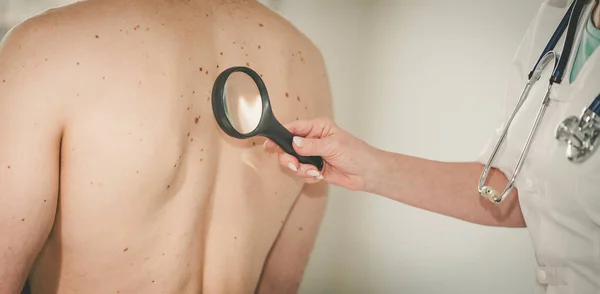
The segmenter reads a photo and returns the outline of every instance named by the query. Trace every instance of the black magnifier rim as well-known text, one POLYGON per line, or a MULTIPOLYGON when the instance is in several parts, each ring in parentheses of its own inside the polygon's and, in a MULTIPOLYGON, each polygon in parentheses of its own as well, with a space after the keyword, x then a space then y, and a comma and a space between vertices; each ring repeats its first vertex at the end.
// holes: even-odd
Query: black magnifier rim
POLYGON ((266 86, 259 74, 250 68, 242 66, 236 66, 225 70, 217 77, 213 86, 212 95, 212 106, 216 121, 223 131, 230 136, 240 139, 247 139, 259 135, 261 130, 261 125, 270 110, 270 102, 266 86), (260 120, 254 130, 248 133, 241 133, 233 127, 227 115, 224 99, 225 86, 230 75, 236 72, 241 72, 246 74, 253 80, 256 85, 260 95, 262 104, 262 111, 260 120))
POLYGON ((270 138, 277 144, 287 153, 297 158, 299 162, 314 165, 317 169, 322 170, 324 166, 323 158, 319 156, 300 156, 293 148, 292 143, 294 135, 281 125, 272 112, 270 101, 266 87, 260 75, 250 68, 242 66, 235 66, 224 71, 217 77, 213 86, 212 97, 212 103, 213 113, 220 128, 227 134, 232 137, 240 139, 245 139, 256 136, 264 136, 270 138), (261 117, 258 124, 255 129, 251 132, 243 134, 233 127, 227 115, 224 99, 225 85, 230 75, 236 72, 241 72, 247 74, 255 83, 261 97, 262 105, 262 110, 261 117))

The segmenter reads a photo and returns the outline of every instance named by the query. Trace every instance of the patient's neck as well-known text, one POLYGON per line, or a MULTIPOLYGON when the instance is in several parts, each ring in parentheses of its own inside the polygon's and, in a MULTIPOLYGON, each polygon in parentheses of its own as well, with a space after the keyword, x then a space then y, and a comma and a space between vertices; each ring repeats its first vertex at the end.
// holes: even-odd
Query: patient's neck
POLYGON ((600 3, 597 3, 595 9, 593 19, 593 21, 596 27, 600 29, 600 3))

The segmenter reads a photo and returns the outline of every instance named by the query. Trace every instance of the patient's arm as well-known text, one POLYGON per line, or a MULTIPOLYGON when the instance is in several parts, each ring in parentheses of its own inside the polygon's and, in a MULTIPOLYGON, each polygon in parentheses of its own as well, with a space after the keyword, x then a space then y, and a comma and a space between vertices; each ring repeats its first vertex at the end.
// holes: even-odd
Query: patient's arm
POLYGON ((327 200, 328 186, 323 182, 315 185, 305 185, 286 221, 283 228, 266 261, 257 293, 262 294, 278 294, 297 293, 301 281, 318 233, 320 225, 324 215, 327 200))
POLYGON ((20 293, 32 265, 49 234, 53 225, 58 197, 60 140, 61 140, 60 105, 54 98, 58 93, 56 77, 61 75, 52 71, 50 67, 44 64, 46 58, 50 59, 49 50, 42 32, 36 32, 37 28, 29 23, 25 23, 8 34, 0 46, 0 294, 9 294, 20 293))

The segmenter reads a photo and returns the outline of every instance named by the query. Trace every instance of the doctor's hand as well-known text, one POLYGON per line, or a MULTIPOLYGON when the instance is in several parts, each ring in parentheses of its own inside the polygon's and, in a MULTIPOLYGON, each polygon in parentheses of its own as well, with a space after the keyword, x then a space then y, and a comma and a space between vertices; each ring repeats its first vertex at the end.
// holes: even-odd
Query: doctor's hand
POLYGON ((293 147, 298 154, 305 156, 321 156, 324 161, 324 167, 321 174, 314 165, 300 164, 297 158, 286 153, 271 140, 267 140, 264 145, 266 151, 278 153, 280 165, 290 169, 307 183, 311 184, 323 180, 328 183, 352 190, 364 190, 369 172, 377 165, 380 151, 348 133, 337 126, 329 119, 322 118, 305 121, 294 121, 284 126, 294 135, 293 147))

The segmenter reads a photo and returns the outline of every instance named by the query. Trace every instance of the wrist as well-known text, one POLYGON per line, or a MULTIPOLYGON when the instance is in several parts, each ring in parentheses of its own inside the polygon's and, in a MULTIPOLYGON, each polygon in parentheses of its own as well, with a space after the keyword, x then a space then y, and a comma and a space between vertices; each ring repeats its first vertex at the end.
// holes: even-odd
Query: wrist
POLYGON ((386 179, 390 172, 390 168, 393 166, 397 159, 395 157, 396 154, 382 150, 370 146, 371 149, 369 153, 370 155, 370 163, 366 169, 363 176, 363 191, 369 193, 376 194, 380 194, 384 184, 385 179, 386 179))

